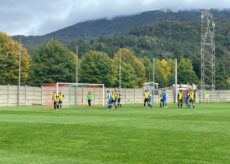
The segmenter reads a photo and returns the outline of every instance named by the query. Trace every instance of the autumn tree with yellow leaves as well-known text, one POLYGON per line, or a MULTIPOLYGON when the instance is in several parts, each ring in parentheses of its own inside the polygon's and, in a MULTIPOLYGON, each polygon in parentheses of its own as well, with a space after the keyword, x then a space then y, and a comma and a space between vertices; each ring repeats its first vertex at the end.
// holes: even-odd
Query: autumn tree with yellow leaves
POLYGON ((4 33, 0 32, 0 84, 17 84, 19 76, 18 77, 19 71, 19 56, 21 56, 21 84, 25 84, 28 78, 29 74, 30 63, 30 59, 26 49, 22 47, 23 46, 9 36, 4 33))

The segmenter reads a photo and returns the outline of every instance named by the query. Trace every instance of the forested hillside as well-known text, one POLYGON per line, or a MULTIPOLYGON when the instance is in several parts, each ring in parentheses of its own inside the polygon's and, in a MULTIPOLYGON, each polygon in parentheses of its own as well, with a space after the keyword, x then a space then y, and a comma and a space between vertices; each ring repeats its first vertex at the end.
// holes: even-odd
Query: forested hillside
MULTIPOLYGON (((183 58, 187 58, 191 59, 193 63, 194 69, 199 78, 200 74, 200 24, 197 22, 185 22, 166 21, 162 22, 156 23, 154 25, 141 27, 133 29, 129 33, 125 35, 117 36, 95 39, 90 41, 86 41, 82 40, 74 42, 68 43, 67 46, 70 50, 74 51, 77 44, 79 48, 79 54, 83 55, 89 50, 94 50, 101 51, 105 52, 111 56, 120 48, 128 48, 133 49, 138 57, 142 57, 147 56, 150 58, 156 57, 157 58, 176 58, 178 59, 183 58)), ((217 25, 216 30, 216 52, 217 62, 222 63, 227 75, 230 76, 230 71, 229 67, 230 61, 230 22, 228 21, 216 21, 217 25)))
MULTIPOLYGON (((139 58, 145 65, 145 69, 146 79, 150 79, 149 76, 151 69, 149 69, 149 61, 154 57, 158 59, 163 67, 165 62, 171 63, 171 59, 177 58, 178 61, 188 59, 187 63, 192 63, 192 67, 198 79, 200 78, 200 18, 201 10, 194 10, 192 11, 181 11, 177 12, 167 11, 157 11, 147 12, 137 15, 116 18, 111 20, 104 19, 80 23, 52 33, 42 36, 29 36, 31 37, 20 36, 25 47, 27 47, 30 53, 33 54, 33 50, 40 45, 48 42, 52 38, 56 39, 67 47, 69 51, 76 52, 76 46, 78 46, 79 54, 81 58, 86 54, 96 55, 97 54, 104 53, 116 61, 115 55, 123 48, 127 48, 133 52, 131 54, 139 58), (168 61, 164 61, 165 58, 168 61)), ((227 88, 226 79, 230 77, 230 10, 224 10, 220 11, 216 10, 212 10, 215 19, 216 27, 215 37, 216 47, 216 66, 217 80, 220 85, 216 87, 222 89, 227 88)), ((130 75, 138 70, 127 66, 130 75)), ((170 84, 170 76, 169 75, 163 83, 164 85, 170 84)), ((116 81, 111 84, 116 86, 116 81)), ((15 39, 20 38, 17 35, 15 39)), ((194 82, 198 80, 195 77, 194 82)), ((127 87, 133 85, 127 84, 127 87)), ((158 78, 160 81, 161 77, 158 78)))
MULTIPOLYGON (((22 41, 27 48, 32 49, 32 48, 42 44, 53 38, 58 39, 60 42, 65 43, 78 40, 80 39, 84 40, 88 40, 95 39, 101 37, 116 36, 126 34, 131 30, 138 27, 150 25, 163 21, 177 21, 181 22, 185 21, 196 22, 200 22, 200 18, 201 10, 180 11, 176 12, 168 11, 162 11, 159 10, 155 11, 144 12, 136 15, 128 16, 117 17, 110 20, 106 19, 93 20, 79 23, 76 24, 42 36, 27 36, 29 37, 22 36, 16 36, 13 38, 17 39, 21 37, 22 41)), ((216 20, 230 20, 230 10, 211 10, 216 20)))

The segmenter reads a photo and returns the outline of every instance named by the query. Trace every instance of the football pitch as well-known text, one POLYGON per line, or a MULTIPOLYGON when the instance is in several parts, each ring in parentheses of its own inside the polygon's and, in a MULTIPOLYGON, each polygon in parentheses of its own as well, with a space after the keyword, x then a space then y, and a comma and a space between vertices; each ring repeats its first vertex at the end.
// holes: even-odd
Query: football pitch
POLYGON ((159 107, 151 110, 144 109, 142 105, 128 105, 116 111, 108 111, 100 107, 95 107, 89 108, 85 106, 73 107, 65 108, 58 111, 51 111, 43 107, 18 107, 0 108, 0 162, 5 164, 9 163, 48 164, 54 164, 99 163, 125 163, 144 163, 173 163, 177 164, 184 163, 217 163, 224 164, 230 163, 230 103, 212 104, 197 104, 196 109, 177 109, 175 104, 170 104, 167 109, 159 109, 159 107))

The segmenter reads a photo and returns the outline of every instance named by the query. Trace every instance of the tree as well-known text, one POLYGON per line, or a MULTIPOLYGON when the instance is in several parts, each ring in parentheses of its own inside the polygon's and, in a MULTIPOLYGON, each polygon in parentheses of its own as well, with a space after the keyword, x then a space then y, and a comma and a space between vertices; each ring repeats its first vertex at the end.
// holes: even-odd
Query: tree
POLYGON ((161 69, 161 70, 163 74, 162 79, 163 77, 165 81, 168 82, 169 81, 169 77, 171 73, 172 69, 172 63, 174 63, 170 60, 171 61, 165 61, 167 60, 163 59, 160 61, 161 69))
POLYGON ((19 76, 18 77, 19 65, 19 54, 21 57, 21 83, 24 84, 25 84, 28 77, 30 65, 30 59, 28 54, 25 48, 22 47, 19 43, 15 41, 10 37, 5 34, 0 32, 0 84, 17 84, 19 76))
POLYGON ((35 50, 32 55, 32 67, 31 67, 29 83, 32 85, 37 85, 35 86, 41 85, 45 83, 64 82, 75 82, 76 64, 76 55, 63 46, 56 40, 50 40, 47 44, 43 45, 35 50))
POLYGON ((198 83, 198 79, 193 69, 192 63, 191 60, 183 58, 184 59, 181 59, 178 65, 178 83, 179 83, 188 84, 186 83, 192 84, 196 84, 198 83))
POLYGON ((114 86, 115 83, 117 79, 116 74, 116 68, 113 60, 109 58, 107 54, 102 52, 96 51, 89 51, 82 57, 81 64, 81 73, 80 71, 81 82, 88 83, 102 83, 106 85, 104 86, 110 87, 114 86))
POLYGON ((215 86, 216 84, 216 89, 221 90, 226 89, 230 89, 230 85, 227 81, 228 77, 226 75, 224 67, 224 64, 221 64, 224 62, 219 63, 221 62, 218 62, 216 68, 216 77, 215 81, 216 79, 216 83, 215 86))
POLYGON ((116 54, 115 52, 114 59, 114 60, 118 62, 115 63, 119 63, 120 57, 121 54, 121 58, 122 62, 126 62, 124 63, 129 64, 134 68, 135 77, 134 75, 136 82, 137 80, 137 84, 139 87, 143 86, 143 84, 145 81, 145 68, 143 62, 139 59, 135 57, 134 53, 135 52, 131 50, 126 48, 121 48, 116 54))
POLYGON ((147 79, 149 80, 147 81, 152 81, 152 77, 153 65, 151 60, 146 56, 141 59, 145 67, 146 76, 145 74, 146 78, 147 79))
POLYGON ((155 80, 158 84, 159 82, 159 87, 165 87, 166 86, 166 82, 165 81, 162 77, 163 77, 163 73, 161 67, 160 61, 161 60, 157 59, 155 61, 155 80))
MULTIPOLYGON (((129 64, 127 64, 123 62, 122 61, 121 78, 122 86, 120 87, 125 88, 133 88, 137 86, 137 83, 135 75, 135 71, 133 67, 129 64)), ((116 83, 115 87, 116 85, 116 87, 119 86, 119 82, 117 79, 116 83)), ((119 79, 118 75, 117 78, 119 79)))

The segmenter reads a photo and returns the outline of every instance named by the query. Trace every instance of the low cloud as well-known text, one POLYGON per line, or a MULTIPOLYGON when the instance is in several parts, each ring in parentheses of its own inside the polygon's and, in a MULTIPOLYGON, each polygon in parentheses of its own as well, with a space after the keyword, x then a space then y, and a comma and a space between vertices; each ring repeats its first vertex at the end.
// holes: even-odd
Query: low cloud
POLYGON ((52 32, 57 30, 74 24, 80 22, 88 20, 103 18, 112 18, 116 16, 129 15, 151 10, 168 9, 175 11, 179 10, 196 9, 208 9, 212 8, 217 9, 225 9, 230 7, 230 0, 223 0, 219 1, 213 0, 174 0, 176 1, 168 0, 47 0, 41 0, 37 1, 27 0, 1 0, 0 11, 0 30, 7 33, 11 35, 16 35, 20 34, 27 35, 41 35, 52 32))

